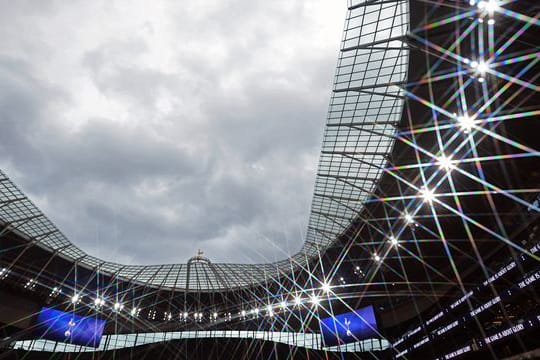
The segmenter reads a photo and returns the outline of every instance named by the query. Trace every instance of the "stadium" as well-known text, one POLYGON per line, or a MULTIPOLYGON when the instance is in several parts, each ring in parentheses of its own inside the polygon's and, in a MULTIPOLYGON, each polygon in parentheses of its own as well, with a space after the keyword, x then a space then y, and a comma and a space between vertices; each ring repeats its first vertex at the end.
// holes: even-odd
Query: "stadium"
POLYGON ((259 264, 217 263, 200 251, 183 264, 128 265, 106 261, 86 253, 45 215, 5 171, 0 169, 0 349, 8 359, 182 358, 435 359, 515 359, 540 357, 540 243, 540 126, 538 122, 540 114, 540 3, 530 1, 474 0, 433 1, 423 0, 347 0, 346 16, 318 165, 304 246, 297 254, 279 261, 259 264))

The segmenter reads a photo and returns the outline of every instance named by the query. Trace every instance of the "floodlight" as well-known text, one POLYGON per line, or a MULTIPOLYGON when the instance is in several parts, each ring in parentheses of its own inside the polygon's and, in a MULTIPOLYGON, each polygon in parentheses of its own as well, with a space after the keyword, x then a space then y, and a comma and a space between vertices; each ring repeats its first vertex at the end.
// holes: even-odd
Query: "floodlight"
POLYGON ((104 305, 105 304, 105 300, 99 297, 96 297, 95 301, 94 299, 94 304, 99 307, 100 306, 104 305))
POLYGON ((482 74, 483 74, 489 69, 489 65, 485 62, 484 61, 480 61, 477 66, 476 69, 476 71, 482 74))
POLYGON ((414 223, 414 219, 413 216, 407 213, 405 213, 404 218, 407 224, 409 224, 414 223))
POLYGON ((453 162, 451 157, 447 157, 447 156, 443 154, 437 158, 437 162, 439 166, 439 168, 444 170, 448 172, 454 168, 453 162))
POLYGON ((420 195, 423 199, 423 201, 427 203, 431 203, 434 199, 435 198, 434 191, 426 187, 423 187, 420 191, 420 195))
POLYGON ((459 116, 457 118, 458 125, 462 131, 466 132, 467 134, 472 129, 476 122, 473 117, 469 117, 466 113, 465 115, 459 116))
POLYGON ((324 282, 321 287, 321 290, 326 293, 329 293, 331 291, 331 287, 329 283, 325 282, 324 282))
POLYGON ((495 0, 488 0, 486 1, 482 0, 478 2, 477 7, 482 10, 484 10, 490 13, 492 13, 498 10, 499 8, 499 6, 495 0))

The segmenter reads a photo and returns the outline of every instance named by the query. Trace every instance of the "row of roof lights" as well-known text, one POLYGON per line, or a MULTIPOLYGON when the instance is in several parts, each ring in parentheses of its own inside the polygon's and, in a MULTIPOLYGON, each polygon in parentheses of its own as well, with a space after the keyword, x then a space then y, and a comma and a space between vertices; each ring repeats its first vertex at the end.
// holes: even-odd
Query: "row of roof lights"
MULTIPOLYGON (((289 305, 288 301, 283 300, 277 305, 267 305, 266 308, 267 315, 273 316, 274 312, 274 308, 286 309, 289 305)), ((106 306, 106 299, 97 295, 93 302, 94 308, 99 309, 106 306)), ((70 303, 74 305, 81 303, 83 296, 79 293, 74 293, 69 299, 70 303)), ((323 293, 329 293, 332 291, 332 287, 328 282, 323 282, 320 289, 323 293)), ((124 304, 117 301, 112 306, 112 310, 116 312, 120 312, 124 310, 124 304)), ((25 283, 24 288, 33 289, 37 283, 36 279, 31 278, 25 283)), ((309 302, 315 306, 319 305, 320 301, 320 297, 314 294, 309 297, 309 302)), ((62 293, 62 289, 58 287, 54 287, 49 294, 49 297, 55 297, 62 293)), ((298 295, 293 298, 292 305, 298 306, 304 303, 304 299, 298 295)), ((142 309, 135 307, 130 310, 129 314, 132 316, 137 317, 142 309)), ((10 271, 6 268, 0 268, 0 278, 5 278, 10 271)), ((148 316, 151 319, 155 319, 156 315, 156 310, 150 310, 148 316)), ((202 313, 194 313, 194 319, 202 319, 202 313)), ((259 308, 255 308, 250 312, 255 315, 259 314, 259 308)), ((185 319, 188 317, 188 313, 186 312, 179 315, 185 319)), ((244 318, 246 315, 246 311, 242 310, 239 314, 244 318)), ((165 319, 173 318, 169 313, 165 313, 165 319)), ((213 313, 210 318, 217 319, 217 313, 213 313)), ((232 317, 231 313, 226 314, 230 321, 232 317)), ((344 284, 344 279, 340 277, 340 282, 344 284)), ((359 271, 362 272, 357 266, 355 273, 359 271)))
MULTIPOLYGON (((286 301, 282 301, 277 305, 266 305, 266 312, 268 316, 273 316, 275 307, 276 308, 286 309, 289 305, 286 301)), ((104 298, 100 297, 96 297, 94 301, 95 308, 99 308, 105 306, 106 302, 104 298)), ((312 294, 309 298, 309 302, 314 306, 318 306, 321 300, 318 295, 312 294)), ((299 306, 303 304, 305 300, 298 295, 293 298, 293 306, 299 306)), ((72 304, 78 304, 82 299, 80 294, 75 293, 70 299, 72 304)), ((328 293, 332 291, 332 286, 328 283, 323 283, 320 289, 325 293, 328 293)), ((124 309, 124 305, 119 302, 115 302, 112 308, 116 312, 120 312, 124 309)), ((141 308, 131 308, 130 315, 136 317, 140 314, 141 308)), ((155 319, 156 314, 156 310, 150 310, 147 316, 151 319, 155 319)), ((200 321, 203 317, 203 313, 193 313, 193 318, 200 321)), ((257 307, 251 310, 250 313, 257 317, 261 310, 257 307)), ((172 320, 172 314, 166 311, 164 315, 164 320, 172 320)), ((180 314, 180 318, 186 320, 190 315, 186 312, 180 314)), ((215 320, 218 318, 218 313, 214 312, 209 318, 215 320)), ((244 309, 238 314, 245 319, 247 313, 244 309)), ((54 293, 60 294, 61 290, 55 287, 50 296, 54 293)), ((225 318, 232 319, 231 313, 225 313, 225 318)))

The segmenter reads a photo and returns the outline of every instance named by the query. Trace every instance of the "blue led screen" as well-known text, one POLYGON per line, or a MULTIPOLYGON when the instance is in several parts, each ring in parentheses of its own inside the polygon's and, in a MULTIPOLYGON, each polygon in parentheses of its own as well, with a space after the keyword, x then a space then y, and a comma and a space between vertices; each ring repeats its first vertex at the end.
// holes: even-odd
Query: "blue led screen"
POLYGON ((98 347, 101 339, 105 324, 105 320, 98 319, 94 316, 82 316, 46 307, 43 307, 38 314, 36 327, 34 333, 41 338, 79 345, 94 347, 98 347))
POLYGON ((368 306, 354 311, 325 318, 320 320, 320 326, 325 346, 334 346, 358 341, 379 336, 377 326, 374 310, 372 306, 368 306))

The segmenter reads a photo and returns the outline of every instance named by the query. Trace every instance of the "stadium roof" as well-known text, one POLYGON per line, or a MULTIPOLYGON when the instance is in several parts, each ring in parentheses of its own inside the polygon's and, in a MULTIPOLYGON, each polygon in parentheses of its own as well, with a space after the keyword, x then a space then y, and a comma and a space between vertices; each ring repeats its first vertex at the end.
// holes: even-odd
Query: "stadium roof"
POLYGON ((217 291, 254 285, 289 272, 296 268, 305 266, 307 262, 329 246, 345 231, 362 210, 364 202, 372 196, 394 144, 396 128, 401 118, 404 100, 402 86, 407 80, 409 48, 404 41, 409 29, 408 1, 350 1, 323 141, 306 238, 302 249, 290 258, 278 262, 262 264, 240 264, 214 263, 197 255, 185 264, 125 265, 102 260, 83 251, 64 235, 4 173, 0 170, 0 220, 6 231, 16 232, 30 241, 28 246, 37 245, 89 269, 118 278, 154 287, 198 291, 217 291))

